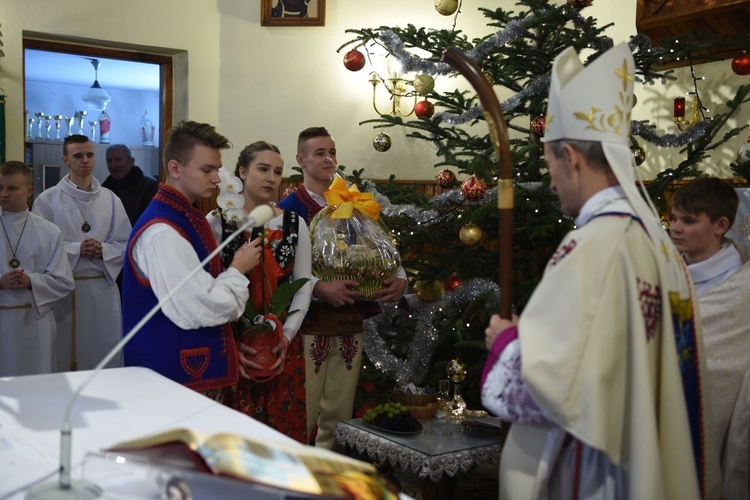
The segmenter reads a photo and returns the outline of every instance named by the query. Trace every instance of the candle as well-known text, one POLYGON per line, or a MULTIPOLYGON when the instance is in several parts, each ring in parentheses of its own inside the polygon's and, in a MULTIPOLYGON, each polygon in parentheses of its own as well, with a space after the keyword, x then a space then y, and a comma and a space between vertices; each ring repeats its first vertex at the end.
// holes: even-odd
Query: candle
POLYGON ((674 99, 674 118, 685 118, 685 97, 678 97, 674 99))

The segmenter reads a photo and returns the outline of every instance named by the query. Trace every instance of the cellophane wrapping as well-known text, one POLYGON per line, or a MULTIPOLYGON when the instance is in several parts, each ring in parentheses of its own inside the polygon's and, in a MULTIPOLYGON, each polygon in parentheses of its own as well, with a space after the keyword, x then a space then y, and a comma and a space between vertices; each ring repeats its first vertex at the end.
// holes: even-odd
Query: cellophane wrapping
POLYGON ((372 292, 385 288, 384 280, 394 275, 401 264, 399 254, 385 225, 368 217, 355 208, 351 218, 332 218, 331 215, 336 207, 327 207, 314 218, 311 224, 312 258, 312 274, 323 281, 330 282, 336 280, 354 280, 360 284, 355 289, 363 293, 361 300, 369 300, 375 298, 372 292))

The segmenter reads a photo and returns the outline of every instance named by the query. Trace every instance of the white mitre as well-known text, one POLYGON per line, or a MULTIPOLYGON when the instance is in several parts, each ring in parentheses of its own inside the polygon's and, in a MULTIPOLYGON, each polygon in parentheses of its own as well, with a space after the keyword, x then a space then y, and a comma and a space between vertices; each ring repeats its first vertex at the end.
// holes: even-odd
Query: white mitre
POLYGON ((629 137, 631 125, 630 115, 633 103, 634 63, 632 54, 627 44, 622 43, 609 50, 586 67, 581 63, 575 50, 571 47, 567 48, 555 59, 552 70, 544 142, 550 142, 565 139, 602 142, 607 158, 621 183, 633 183, 633 156, 629 148, 629 137))
MULTIPOLYGON (((563 139, 600 142, 608 162, 624 191, 632 207, 651 237, 662 250, 664 260, 676 259, 678 255, 653 206, 639 191, 635 181, 636 168, 633 155, 629 147, 629 138, 631 127, 631 111, 634 101, 633 92, 635 63, 628 43, 621 43, 613 47, 586 66, 581 63, 575 50, 569 47, 557 56, 552 69, 544 141, 549 142, 563 139)), ((671 289, 682 289, 683 278, 672 276, 670 282, 671 289)))

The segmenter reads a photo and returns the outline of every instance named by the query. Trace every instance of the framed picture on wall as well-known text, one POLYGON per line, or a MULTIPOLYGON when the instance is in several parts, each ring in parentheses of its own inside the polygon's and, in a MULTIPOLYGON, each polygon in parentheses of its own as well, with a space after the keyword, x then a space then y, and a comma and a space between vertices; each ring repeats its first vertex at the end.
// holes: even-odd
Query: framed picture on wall
POLYGON ((325 22, 325 0, 261 0, 261 24, 264 26, 324 26, 325 22))

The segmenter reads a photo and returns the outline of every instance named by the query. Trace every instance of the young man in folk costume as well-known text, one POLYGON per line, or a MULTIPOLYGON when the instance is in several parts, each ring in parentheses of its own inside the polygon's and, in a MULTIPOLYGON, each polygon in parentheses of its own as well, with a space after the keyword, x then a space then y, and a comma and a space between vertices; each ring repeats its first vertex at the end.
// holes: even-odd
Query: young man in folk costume
POLYGON ((719 498, 721 491, 713 425, 704 391, 705 365, 703 345, 695 315, 695 303, 686 269, 654 211, 641 196, 634 180, 632 154, 628 146, 635 62, 627 44, 619 44, 584 68, 572 47, 560 53, 553 66, 544 143, 552 189, 558 194, 564 214, 575 218, 576 228, 566 236, 548 263, 543 278, 520 317, 511 321, 494 316, 486 332, 489 355, 482 381, 482 401, 487 408, 513 424, 505 444, 500 469, 500 498, 675 499, 719 498))
MULTIPOLYGON (((349 288, 358 285, 354 280, 340 280, 326 282, 313 278, 313 301, 302 328, 306 360, 307 428, 309 437, 317 423, 316 445, 331 449, 334 445, 333 431, 338 422, 351 418, 358 379, 361 366, 363 343, 362 322, 365 318, 378 313, 380 309, 377 303, 397 301, 404 293, 407 283, 405 272, 400 268, 396 275, 385 280, 386 288, 374 293, 380 297, 374 302, 356 302, 361 293, 349 288)), ((326 206, 324 194, 328 189, 337 167, 336 145, 333 139, 324 127, 312 127, 301 132, 298 141, 297 161, 303 172, 304 182, 278 204, 280 208, 298 213, 309 224, 313 217, 326 206)))
MULTIPOLYGON (((221 166, 221 150, 229 147, 229 141, 208 124, 186 121, 173 128, 165 147, 166 184, 160 184, 159 190, 134 228, 127 246, 127 257, 123 273, 123 331, 128 332, 191 271, 216 248, 216 241, 203 213, 193 205, 200 199, 211 197, 220 181, 218 171, 221 166)), ((229 323, 240 317, 248 299, 248 279, 244 276, 259 263, 258 240, 245 244, 238 250, 228 269, 223 272, 219 254, 212 260, 166 303, 163 307, 124 348, 125 366, 146 366, 173 380, 210 396, 216 395, 220 388, 236 383, 238 378, 238 353, 229 323)))
MULTIPOLYGON (((311 284, 308 280, 293 296, 290 304, 284 304, 287 315, 278 310, 271 311, 281 324, 274 323, 276 331, 255 337, 263 339, 263 345, 253 347, 240 340, 240 347, 248 361, 248 372, 241 365, 241 376, 237 384, 224 388, 223 403, 258 420, 304 444, 308 444, 307 433, 305 379, 305 361, 302 337, 298 332, 309 306, 311 297, 311 284)), ((274 216, 263 228, 263 252, 260 265, 255 267, 250 274, 250 299, 259 315, 265 315, 278 288, 284 283, 311 278, 311 254, 309 230, 299 214, 274 207, 274 216)), ((264 141, 257 141, 245 147, 238 157, 235 174, 241 181, 244 213, 249 213, 257 207, 275 201, 283 174, 284 162, 277 147, 264 141)), ((207 218, 218 242, 236 229, 236 222, 216 211, 209 214, 207 218)), ((231 260, 238 246, 245 241, 247 236, 229 244, 223 251, 223 261, 231 260)), ((243 334, 242 326, 238 325, 238 336, 243 334)))
MULTIPOLYGON (((63 177, 57 185, 42 192, 34 202, 33 211, 58 226, 62 232, 76 284, 74 292, 55 306, 55 317, 59 323, 56 342, 58 371, 93 369, 122 338, 120 294, 115 281, 122 269, 125 247, 131 228, 128 218, 120 199, 93 177, 95 158, 93 144, 85 135, 72 135, 64 139, 62 161, 69 169, 69 173, 63 177)), ((122 357, 118 354, 106 366, 117 367, 122 366, 122 357)))
POLYGON ((750 418, 748 410, 750 385, 750 307, 750 288, 747 283, 750 278, 750 246, 729 240, 725 235, 733 224, 739 202, 738 196, 732 185, 718 178, 699 178, 679 188, 672 196, 670 232, 675 247, 681 252, 694 282, 706 350, 707 370, 707 385, 717 430, 717 442, 719 446, 725 498, 750 498, 750 454, 748 454, 750 418))
POLYGON ((0 224, 3 234, 0 246, 0 351, 0 377, 51 373, 54 369, 54 345, 57 328, 52 309, 55 303, 69 294, 75 286, 61 231, 53 224, 30 212, 27 204, 33 192, 33 176, 29 167, 22 162, 10 161, 0 165, 0 224))

